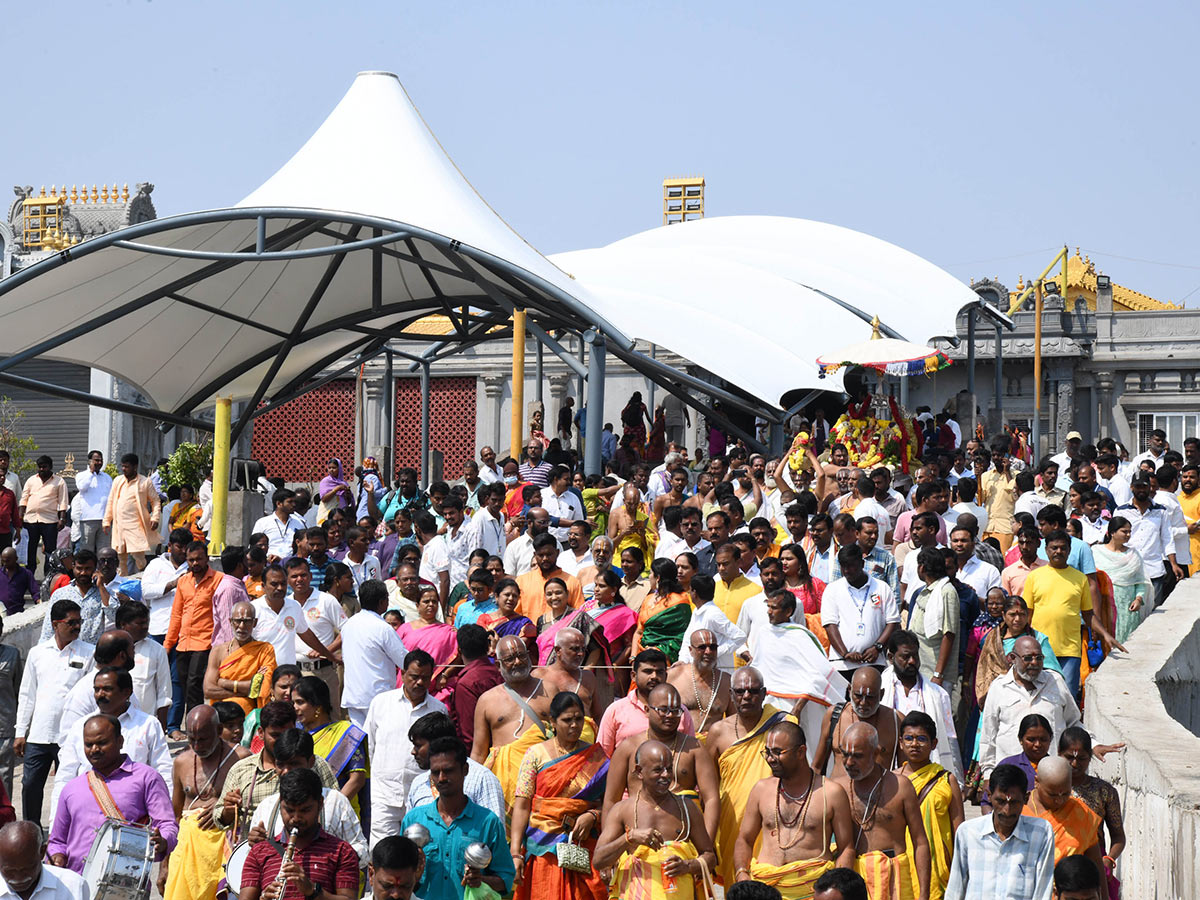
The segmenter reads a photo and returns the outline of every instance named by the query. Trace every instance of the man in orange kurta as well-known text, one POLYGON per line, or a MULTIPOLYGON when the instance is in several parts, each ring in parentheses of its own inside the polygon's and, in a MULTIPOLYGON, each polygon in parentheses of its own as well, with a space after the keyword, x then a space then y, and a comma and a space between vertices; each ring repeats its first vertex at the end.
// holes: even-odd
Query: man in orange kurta
POLYGON ((138 473, 138 457, 134 454, 127 454, 121 458, 121 475, 114 479, 102 524, 105 531, 111 533, 111 547, 118 552, 121 574, 127 573, 128 557, 133 554, 138 571, 145 569, 147 552, 159 543, 158 530, 161 519, 161 504, 159 496, 150 479, 138 473))
POLYGON ((516 611, 536 623, 539 617, 549 611, 544 592, 546 580, 555 577, 561 578, 567 586, 569 602, 573 608, 580 608, 584 601, 581 585, 577 578, 566 573, 558 567, 557 561, 560 550, 557 540, 548 533, 534 538, 534 564, 530 571, 517 577, 516 581, 522 593, 516 611))

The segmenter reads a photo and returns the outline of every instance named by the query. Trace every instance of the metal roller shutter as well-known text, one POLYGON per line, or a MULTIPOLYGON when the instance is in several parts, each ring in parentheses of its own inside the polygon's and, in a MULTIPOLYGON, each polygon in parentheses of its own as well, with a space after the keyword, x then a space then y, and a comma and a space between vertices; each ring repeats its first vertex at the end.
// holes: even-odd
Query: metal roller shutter
MULTIPOLYGON (((30 391, 9 384, 0 384, 0 395, 9 397, 25 414, 18 427, 22 432, 33 437, 39 445, 38 455, 47 454, 53 459, 55 471, 62 470, 66 452, 74 455, 76 469, 85 466, 89 428, 89 407, 84 404, 30 391)), ((90 368, 69 363, 43 360, 32 360, 15 366, 12 373, 85 392, 90 389, 90 368)))

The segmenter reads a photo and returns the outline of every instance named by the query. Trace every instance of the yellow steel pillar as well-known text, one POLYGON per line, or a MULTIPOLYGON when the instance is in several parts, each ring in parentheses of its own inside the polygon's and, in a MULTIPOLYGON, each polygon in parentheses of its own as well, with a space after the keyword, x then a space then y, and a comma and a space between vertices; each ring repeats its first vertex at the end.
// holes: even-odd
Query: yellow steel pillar
POLYGON ((524 371, 526 340, 526 332, 525 328, 526 312, 520 308, 513 311, 512 392, 511 429, 510 454, 513 459, 519 459, 524 440, 523 427, 524 381, 524 371))
POLYGON ((216 399, 215 412, 213 469, 213 504, 209 553, 214 556, 219 555, 226 546, 228 499, 230 475, 231 398, 220 398, 216 399))
POLYGON ((1031 433, 1033 458, 1036 464, 1041 458, 1040 440, 1041 436, 1041 420, 1040 416, 1042 396, 1042 349, 1043 283, 1039 278, 1035 286, 1035 324, 1034 347, 1034 409, 1031 433))

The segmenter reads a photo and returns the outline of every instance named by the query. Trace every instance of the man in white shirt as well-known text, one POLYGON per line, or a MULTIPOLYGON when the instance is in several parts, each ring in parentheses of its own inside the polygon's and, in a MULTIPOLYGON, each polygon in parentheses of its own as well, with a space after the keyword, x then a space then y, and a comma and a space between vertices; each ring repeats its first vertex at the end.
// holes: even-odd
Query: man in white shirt
POLYGON ((978 533, 982 534, 987 532, 988 515, 986 508, 976 502, 977 494, 977 481, 972 477, 960 479, 957 486, 959 502, 953 505, 952 509, 958 516, 969 514, 974 516, 978 524, 978 533))
POLYGON ((945 689, 923 677, 919 670, 919 641, 916 635, 906 630, 895 631, 888 642, 888 654, 892 664, 882 673, 882 705, 893 707, 902 717, 913 711, 925 712, 935 722, 937 743, 933 758, 962 782, 964 773, 952 711, 951 697, 945 689))
POLYGON ((1017 638, 1010 657, 1014 663, 1009 671, 992 682, 985 699, 980 732, 980 767, 985 777, 1001 760, 1023 752, 1018 736, 1019 725, 1024 716, 1034 713, 1044 716, 1052 725, 1051 746, 1055 746, 1063 730, 1081 721, 1079 710, 1066 683, 1058 673, 1044 668, 1044 657, 1040 644, 1031 635, 1017 638))
POLYGON ((548 533, 550 516, 543 507, 535 507, 528 512, 528 525, 526 533, 512 540, 508 545, 504 554, 504 571, 507 576, 514 577, 530 571, 533 563, 533 539, 541 534, 548 533))
POLYGON ((148 605, 150 614, 150 634, 163 641, 169 628, 172 607, 179 578, 188 572, 186 557, 187 547, 194 539, 189 529, 179 528, 170 532, 166 553, 151 560, 142 574, 142 600, 148 605))
POLYGON ((1050 461, 1056 463, 1060 472, 1065 473, 1075 459, 1079 458, 1082 441, 1081 432, 1073 430, 1066 434, 1064 450, 1050 457, 1050 461))
POLYGON ((266 566, 263 575, 263 596, 252 601, 258 618, 253 634, 254 639, 270 643, 274 648, 277 666, 287 664, 296 664, 296 643, 297 637, 321 657, 335 664, 337 659, 311 631, 301 606, 293 599, 286 595, 287 584, 285 570, 277 564, 266 566))
POLYGON ((446 706, 427 692, 434 667, 433 658, 425 651, 413 650, 405 656, 403 671, 403 686, 378 695, 370 702, 364 727, 368 736, 371 765, 371 827, 370 842, 372 846, 387 835, 397 833, 408 809, 408 789, 420 770, 413 756, 409 731, 413 722, 431 712, 448 713, 446 706))
POLYGON ((479 508, 472 516, 472 523, 476 531, 476 546, 485 550, 491 556, 503 557, 507 543, 505 532, 505 519, 503 511, 506 489, 501 482, 482 489, 479 508))
POLYGON ((84 547, 96 552, 105 547, 110 546, 109 537, 102 527, 102 522, 112 486, 112 477, 103 471, 103 453, 98 450, 91 450, 88 455, 88 465, 86 470, 78 473, 74 479, 78 492, 76 496, 80 537, 74 549, 84 547))
MULTIPOLYGON (((341 647, 340 632, 346 620, 345 612, 341 605, 332 595, 312 588, 311 572, 305 559, 294 558, 287 563, 286 570, 292 599, 300 605, 310 632, 334 654, 341 647)), ((340 719, 340 685, 336 665, 325 659, 298 635, 294 640, 295 658, 302 672, 319 678, 329 687, 333 719, 340 719)))
POLYGON ((569 527, 567 541, 568 547, 559 554, 557 564, 559 568, 571 575, 578 575, 581 569, 595 565, 590 545, 591 528, 584 522, 575 522, 569 527))
POLYGON ((821 601, 821 624, 825 627, 830 644, 828 655, 830 661, 848 679, 852 678, 855 670, 868 664, 883 669, 883 650, 891 636, 899 626, 900 615, 896 597, 888 584, 868 575, 865 571, 861 549, 856 543, 838 551, 838 563, 843 576, 827 585, 821 601))
POLYGON ((134 642, 134 665, 131 673, 134 685, 134 699, 140 709, 157 717, 165 730, 167 722, 167 715, 173 699, 171 669, 167 652, 159 643, 149 636, 149 613, 144 604, 132 601, 119 607, 116 617, 117 629, 125 631, 134 642))
POLYGON ((421 550, 419 573, 421 579, 432 584, 438 589, 440 603, 444 609, 448 601, 450 586, 450 561, 446 543, 438 532, 437 524, 433 516, 426 512, 418 512, 413 515, 414 532, 421 550))
POLYGON ((40 823, 45 783, 52 765, 57 763, 59 751, 58 737, 63 706, 67 693, 93 666, 94 646, 78 640, 82 625, 80 606, 70 599, 53 602, 49 613, 53 631, 51 638, 32 647, 28 652, 19 695, 13 754, 24 759, 22 785, 23 795, 22 818, 40 823))
POLYGON ((561 548, 566 546, 568 529, 571 522, 585 520, 586 516, 580 498, 571 488, 571 471, 567 466, 558 465, 550 472, 548 485, 541 490, 542 507, 552 516, 560 519, 560 525, 550 529, 550 533, 559 541, 561 548))
MULTIPOLYGON (((137 708, 132 702, 133 684, 129 670, 107 667, 97 671, 93 677, 94 700, 99 714, 115 716, 120 721, 123 744, 122 752, 132 760, 152 767, 162 776, 166 785, 171 785, 173 766, 163 729, 158 719, 137 708)), ((56 813, 60 792, 73 778, 90 770, 83 737, 84 725, 90 716, 86 716, 71 726, 69 733, 63 735, 63 742, 51 800, 51 821, 56 813)))
POLYGON ((995 566, 979 559, 975 552, 975 534, 969 529, 956 527, 950 533, 950 546, 955 554, 958 567, 957 578, 974 589, 982 607, 990 588, 999 587, 1001 583, 1000 573, 995 566))
POLYGON ((875 518, 885 544, 891 544, 892 521, 887 509, 875 499, 876 485, 874 481, 869 475, 863 474, 858 477, 850 494, 842 495, 834 500, 830 508, 830 515, 835 516, 842 512, 850 513, 857 520, 866 517, 875 518))
POLYGON ((1128 519, 1132 525, 1129 546, 1137 551, 1142 558, 1145 574, 1154 586, 1154 607, 1159 606, 1165 597, 1167 583, 1166 568, 1168 564, 1172 567, 1172 573, 1177 580, 1185 577, 1182 569, 1178 567, 1175 551, 1174 537, 1168 510, 1152 500, 1153 487, 1148 476, 1140 473, 1131 479, 1132 502, 1118 507, 1116 514, 1128 519))
MULTIPOLYGON (((1179 487, 1179 474, 1174 466, 1162 465, 1155 476, 1158 488, 1153 497, 1153 501, 1167 510, 1174 542, 1175 559, 1178 566, 1186 575, 1192 563, 1191 544, 1187 521, 1176 493, 1179 487)), ((1168 570, 1172 576, 1169 580, 1163 596, 1169 596, 1178 580, 1174 575, 1173 570, 1168 570)))
POLYGON ((305 519, 295 512, 296 500, 296 492, 286 488, 279 488, 272 496, 274 512, 257 520, 253 526, 252 533, 266 533, 269 543, 268 552, 268 562, 277 562, 292 555, 294 534, 298 530, 306 529, 305 519))
POLYGON ((347 555, 341 560, 350 568, 356 589, 366 580, 382 580, 382 568, 378 559, 369 553, 370 536, 366 530, 357 526, 352 526, 346 530, 347 555))
POLYGON ((394 688, 399 670, 403 664, 406 651, 403 643, 395 631, 382 617, 388 598, 386 587, 379 581, 368 581, 357 591, 361 610, 346 621, 341 633, 343 657, 345 661, 344 682, 342 701, 350 720, 356 727, 364 728, 368 708, 375 697, 394 688))
POLYGON ((442 503, 442 513, 446 523, 446 532, 441 536, 449 563, 448 574, 450 587, 465 582, 469 565, 470 553, 478 547, 477 531, 473 520, 466 520, 464 514, 464 506, 460 498, 451 494, 442 503))
MULTIPOLYGON (((715 580, 711 577, 697 572, 692 578, 691 587, 694 609, 691 619, 681 638, 681 648, 692 647, 692 636, 697 632, 708 632, 718 644, 716 665, 718 669, 732 675, 735 665, 735 654, 745 643, 747 634, 731 621, 713 601, 715 594, 715 580)), ((742 607, 741 615, 745 615, 746 605, 755 598, 750 598, 742 607)), ((767 570, 765 559, 763 573, 765 583, 767 570)))
POLYGON ((497 456, 495 450, 490 446, 484 446, 480 452, 480 462, 479 477, 486 484, 503 483, 503 473, 496 463, 497 456))
POLYGON ((1103 454, 1096 459, 1095 466, 1097 484, 1105 488, 1111 493, 1116 506, 1127 504, 1133 500, 1128 480, 1121 474, 1121 464, 1119 458, 1111 454, 1103 454))
POLYGON ((1130 460, 1130 470, 1136 472, 1144 460, 1152 462, 1156 471, 1163 462, 1162 457, 1169 448, 1166 438, 1166 433, 1161 429, 1155 429, 1150 432, 1147 449, 1130 460))
POLYGON ((90 887, 79 874, 69 869, 43 863, 47 850, 45 837, 39 823, 32 821, 19 821, 6 824, 0 831, 0 900, 87 900, 90 894, 90 887))

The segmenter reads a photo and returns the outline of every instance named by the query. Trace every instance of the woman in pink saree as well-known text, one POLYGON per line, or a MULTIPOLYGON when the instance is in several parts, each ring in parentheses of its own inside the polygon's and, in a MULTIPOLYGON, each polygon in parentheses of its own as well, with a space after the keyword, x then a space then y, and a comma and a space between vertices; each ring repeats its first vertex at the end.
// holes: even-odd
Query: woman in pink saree
MULTIPOLYGON (((419 619, 401 624, 396 630, 407 651, 418 649, 428 652, 434 658, 435 668, 430 690, 436 693, 439 683, 448 672, 448 668, 458 657, 457 633, 453 625, 437 621, 437 616, 440 606, 438 592, 431 585, 421 591, 417 604, 419 619)), ((402 686, 402 672, 397 678, 397 687, 402 686)))

